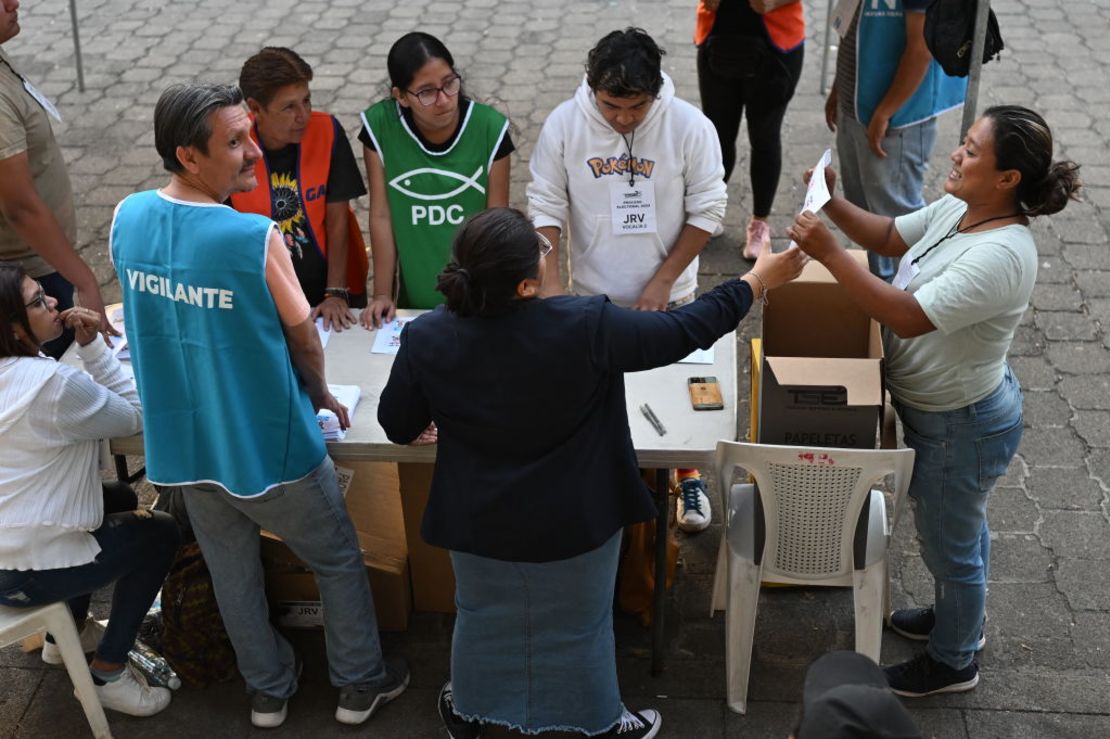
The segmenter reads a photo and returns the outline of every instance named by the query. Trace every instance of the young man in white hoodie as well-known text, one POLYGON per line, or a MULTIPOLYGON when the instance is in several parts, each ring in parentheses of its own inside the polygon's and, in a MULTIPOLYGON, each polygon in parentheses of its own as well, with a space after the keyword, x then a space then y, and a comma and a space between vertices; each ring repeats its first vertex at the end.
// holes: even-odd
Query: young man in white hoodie
MULTIPOLYGON (((572 99, 561 103, 546 120, 530 160, 529 211, 537 230, 556 246, 562 230, 567 229, 570 291, 580 295, 605 294, 616 304, 643 310, 667 310, 693 300, 697 284, 698 256, 724 217, 727 200, 720 146, 712 123, 694 106, 676 97, 672 80, 660 70, 663 51, 644 30, 631 28, 607 33, 588 54, 585 78, 572 99)), ((679 470, 678 523, 688 533, 703 530, 710 523, 711 513, 705 487, 696 470, 679 470)), ((557 295, 563 288, 556 254, 549 260, 544 293, 557 295)))

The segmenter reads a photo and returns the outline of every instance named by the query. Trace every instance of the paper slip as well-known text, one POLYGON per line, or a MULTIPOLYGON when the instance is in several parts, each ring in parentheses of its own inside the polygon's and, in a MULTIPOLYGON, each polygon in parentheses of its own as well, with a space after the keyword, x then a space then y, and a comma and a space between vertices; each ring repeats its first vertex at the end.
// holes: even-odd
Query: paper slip
MULTIPOLYGON (((361 391, 360 387, 356 385, 337 385, 329 384, 328 388, 330 393, 342 404, 347 407, 349 420, 353 421, 356 408, 360 399, 361 391)), ((339 420, 335 413, 327 409, 321 409, 317 415, 317 422, 326 441, 344 440, 346 431, 340 428, 339 420)))
POLYGON ((315 323, 321 344, 322 348, 326 348, 333 332, 333 329, 325 329, 323 325, 323 318, 317 318, 315 323))
POLYGON ((371 353, 396 355, 400 347, 401 339, 401 331, 404 325, 414 319, 397 317, 392 321, 383 324, 375 333, 373 344, 371 348, 371 353))
POLYGON ((679 363, 700 364, 714 364, 714 348, 710 347, 708 350, 697 349, 683 359, 679 360, 679 363))
MULTIPOLYGON (((831 198, 824 175, 825 169, 831 162, 831 149, 826 149, 814 168, 807 187, 807 191, 800 212, 809 211, 816 214, 831 198)), ((787 248, 792 248, 798 245, 792 240, 787 248)))

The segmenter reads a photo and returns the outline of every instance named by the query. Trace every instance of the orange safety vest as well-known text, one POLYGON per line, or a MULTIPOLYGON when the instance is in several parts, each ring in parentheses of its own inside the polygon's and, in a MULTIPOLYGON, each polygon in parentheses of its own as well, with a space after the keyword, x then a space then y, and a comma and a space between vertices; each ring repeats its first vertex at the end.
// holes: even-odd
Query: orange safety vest
MULTIPOLYGON (((761 16, 764 26, 772 43, 781 51, 792 50, 804 41, 805 35, 803 6, 800 0, 779 7, 761 16)), ((697 7, 694 40, 695 45, 700 46, 708 37, 713 27, 717 12, 708 10, 699 0, 697 7)))
MULTIPOLYGON (((327 257, 326 190, 335 134, 331 115, 321 112, 312 112, 306 131, 298 147, 298 197, 313 239, 323 254, 327 257)), ((365 293, 368 270, 368 259, 365 243, 353 209, 348 208, 347 288, 353 294, 361 295, 365 293)), ((258 185, 251 191, 231 194, 231 205, 238 211, 272 216, 269 168, 265 155, 254 166, 258 185)), ((251 137, 261 148, 256 125, 251 126, 251 137)))

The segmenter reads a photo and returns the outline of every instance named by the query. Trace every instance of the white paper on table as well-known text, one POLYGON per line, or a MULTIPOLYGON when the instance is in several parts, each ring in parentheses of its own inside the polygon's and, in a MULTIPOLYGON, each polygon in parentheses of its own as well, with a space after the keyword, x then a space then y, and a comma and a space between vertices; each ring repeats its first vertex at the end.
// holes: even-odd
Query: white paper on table
MULTIPOLYGON (((809 211, 815 214, 831 199, 825 178, 824 172, 831 162, 831 149, 826 149, 814 167, 808 184, 806 194, 800 212, 809 211)), ((787 248, 793 248, 798 245, 792 239, 787 248)))
POLYGON ((316 327, 322 348, 326 348, 329 340, 330 340, 333 330, 331 328, 325 329, 323 323, 324 319, 322 317, 318 317, 315 322, 316 327))
POLYGON ((700 364, 714 364, 714 347, 708 349, 697 349, 687 356, 679 361, 679 363, 700 364))
POLYGON ((396 355, 400 347, 401 339, 401 331, 404 325, 414 319, 398 317, 391 321, 384 324, 376 331, 370 353, 396 355))
MULTIPOLYGON (((329 384, 328 388, 330 393, 342 404, 348 408, 348 419, 352 421, 361 395, 361 388, 356 385, 347 385, 329 384)), ((327 409, 321 409, 317 415, 317 421, 325 440, 341 440, 345 438, 346 431, 340 428, 339 419, 335 413, 327 409)))

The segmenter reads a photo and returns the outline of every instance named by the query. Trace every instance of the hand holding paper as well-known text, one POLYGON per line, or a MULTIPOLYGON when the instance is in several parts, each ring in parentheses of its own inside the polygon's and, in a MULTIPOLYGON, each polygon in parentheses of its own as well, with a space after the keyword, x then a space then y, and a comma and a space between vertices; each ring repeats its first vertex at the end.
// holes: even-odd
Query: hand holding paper
MULTIPOLYGON (((802 214, 807 211, 816 214, 831 199, 830 184, 826 179, 826 168, 831 164, 831 149, 826 149, 815 166, 808 173, 807 190, 801 210, 802 214)), ((792 240, 788 248, 798 246, 796 242, 792 240)), ((835 184, 835 176, 833 176, 833 184, 835 184)))

